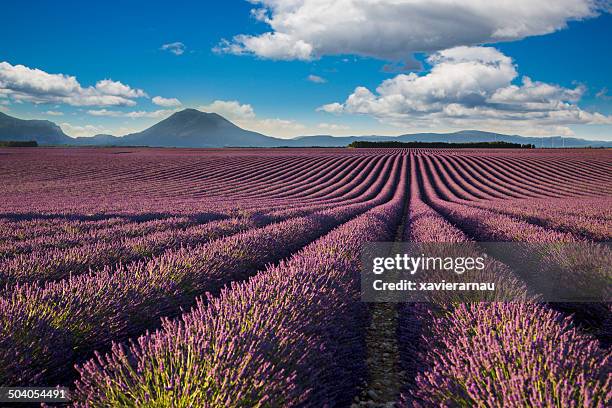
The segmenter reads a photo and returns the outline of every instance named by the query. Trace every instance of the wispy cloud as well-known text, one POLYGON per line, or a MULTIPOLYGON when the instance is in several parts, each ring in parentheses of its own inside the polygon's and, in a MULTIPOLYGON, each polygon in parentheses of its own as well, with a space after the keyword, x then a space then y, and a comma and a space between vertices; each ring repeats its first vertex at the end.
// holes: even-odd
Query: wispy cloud
POLYGON ((314 83, 321 84, 326 83, 327 81, 326 79, 320 76, 312 74, 310 74, 309 76, 308 74, 307 80, 314 83))
POLYGON ((340 124, 328 123, 318 123, 318 128, 325 130, 334 131, 349 130, 350 128, 349 126, 340 124))
POLYGON ((92 116, 109 117, 121 117, 134 119, 139 118, 163 118, 172 114, 178 110, 174 109, 166 109, 151 111, 121 111, 113 110, 102 109, 98 110, 88 110, 87 113, 92 116))
POLYGON ((600 91, 596 93, 596 97, 603 100, 612 100, 612 95, 609 95, 608 93, 608 89, 609 88, 605 87, 600 90, 600 91))
POLYGON ((178 56, 184 54, 186 50, 186 45, 181 42, 174 42, 170 43, 164 44, 160 47, 161 50, 170 52, 178 56))

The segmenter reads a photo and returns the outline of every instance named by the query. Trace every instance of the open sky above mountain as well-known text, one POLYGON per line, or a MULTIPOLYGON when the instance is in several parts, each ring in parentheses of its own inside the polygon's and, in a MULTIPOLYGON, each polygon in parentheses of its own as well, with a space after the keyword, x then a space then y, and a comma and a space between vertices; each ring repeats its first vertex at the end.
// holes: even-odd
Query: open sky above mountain
POLYGON ((418 132, 445 132, 468 129, 527 135, 568 135, 597 140, 612 140, 612 64, 609 41, 612 36, 612 6, 610 0, 524 0, 485 2, 478 0, 455 1, 445 0, 232 0, 222 2, 176 1, 172 3, 152 1, 102 2, 59 1, 7 2, 3 7, 0 31, 0 111, 19 117, 54 120, 70 136, 87 136, 101 133, 126 134, 139 131, 188 106, 220 114, 244 128, 277 137, 317 134, 350 135, 370 134, 393 135, 418 132))

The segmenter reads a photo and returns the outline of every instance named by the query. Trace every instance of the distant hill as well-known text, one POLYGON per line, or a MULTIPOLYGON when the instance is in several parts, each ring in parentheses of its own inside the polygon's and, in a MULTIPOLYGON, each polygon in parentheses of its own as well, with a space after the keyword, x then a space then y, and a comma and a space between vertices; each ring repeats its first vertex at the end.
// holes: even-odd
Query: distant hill
POLYGON ((120 145, 123 143, 122 137, 115 136, 106 134, 99 134, 92 137, 78 137, 74 139, 71 143, 79 145, 97 145, 101 146, 120 145))
POLYGON ((44 145, 59 145, 71 143, 74 139, 66 135, 58 125, 50 121, 44 120, 24 120, 16 118, 0 112, 0 140, 5 141, 17 141, 21 142, 30 141, 35 141, 39 144, 44 145))
POLYGON ((23 141, 35 140, 41 145, 122 146, 179 147, 202 148, 243 147, 343 147, 355 142, 361 141, 436 142, 457 143, 502 142, 524 144, 532 144, 539 147, 612 147, 612 141, 596 141, 564 137, 525 137, 517 135, 508 135, 472 130, 468 130, 452 133, 427 133, 407 134, 399 136, 350 136, 336 137, 328 135, 304 136, 291 139, 279 139, 243 129, 217 114, 202 112, 195 109, 185 109, 140 132, 120 137, 104 134, 88 137, 70 138, 55 123, 44 120, 22 120, 0 113, 0 140, 23 141))
POLYGON ((122 144, 133 145, 144 145, 154 147, 201 147, 205 148, 226 147, 277 147, 283 140, 270 137, 240 128, 216 113, 207 113, 192 109, 186 109, 172 115, 153 126, 141 132, 130 134, 123 137, 122 144))
POLYGON ((576 138, 556 136, 550 137, 528 137, 516 135, 509 135, 473 130, 467 130, 446 134, 431 133, 412 135, 403 135, 399 137, 400 141, 408 142, 415 141, 432 142, 471 143, 497 141, 501 141, 509 143, 528 144, 533 144, 538 148, 543 147, 547 148, 554 147, 558 148, 563 147, 612 147, 612 141, 595 141, 576 138))
POLYGON ((540 138, 538 137, 527 137, 516 135, 509 135, 473 130, 467 130, 451 133, 424 133, 408 134, 397 136, 350 136, 336 137, 327 135, 307 136, 286 140, 284 145, 294 147, 301 147, 314 146, 327 147, 348 146, 350 143, 362 141, 379 142, 389 141, 408 142, 423 142, 468 143, 491 142, 495 141, 520 144, 532 144, 538 147, 557 147, 612 147, 612 141, 597 141, 557 136, 540 138))

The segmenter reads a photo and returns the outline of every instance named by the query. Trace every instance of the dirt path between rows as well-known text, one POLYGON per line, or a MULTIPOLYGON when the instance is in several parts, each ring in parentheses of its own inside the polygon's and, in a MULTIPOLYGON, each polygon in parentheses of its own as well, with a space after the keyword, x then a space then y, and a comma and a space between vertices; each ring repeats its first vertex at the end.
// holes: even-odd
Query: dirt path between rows
MULTIPOLYGON (((396 407, 399 400, 402 387, 405 383, 405 372, 401 370, 397 335, 398 317, 397 303, 372 303, 370 308, 371 312, 371 321, 366 333, 368 379, 366 384, 353 402, 351 408, 365 407, 376 408, 389 408, 396 407)), ((402 243, 408 216, 408 196, 406 201, 400 223, 397 229, 394 242, 402 243)))

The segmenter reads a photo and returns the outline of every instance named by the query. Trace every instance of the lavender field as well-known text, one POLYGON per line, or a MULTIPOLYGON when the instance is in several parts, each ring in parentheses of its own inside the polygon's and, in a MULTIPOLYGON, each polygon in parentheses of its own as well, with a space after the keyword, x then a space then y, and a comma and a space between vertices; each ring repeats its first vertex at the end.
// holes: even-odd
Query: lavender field
MULTIPOLYGON (((544 303, 523 283, 521 275, 499 258, 496 279, 511 281, 524 302, 444 302, 375 304, 360 300, 361 249, 366 242, 387 241, 426 243, 454 242, 599 243, 612 238, 612 152, 602 149, 215 149, 125 148, 0 148, 0 386, 69 386, 74 406, 189 407, 359 407, 603 407, 612 406, 612 322, 609 303, 544 303)), ((580 273, 578 257, 550 256, 550 280, 571 289, 597 285, 609 290, 612 277, 605 257, 597 275, 580 273), (558 268, 577 272, 561 275, 558 268)))

